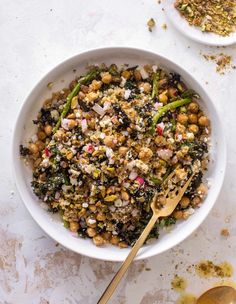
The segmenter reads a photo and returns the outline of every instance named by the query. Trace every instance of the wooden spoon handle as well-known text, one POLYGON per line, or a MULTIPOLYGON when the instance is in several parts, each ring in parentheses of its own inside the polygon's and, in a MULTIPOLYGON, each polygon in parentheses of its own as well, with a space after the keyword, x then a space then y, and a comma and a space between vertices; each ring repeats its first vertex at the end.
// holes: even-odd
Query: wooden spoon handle
POLYGON ((112 280, 104 292, 97 304, 106 304, 114 292, 118 285, 120 281, 126 272, 131 263, 135 257, 138 251, 145 241, 147 237, 152 229, 158 218, 158 215, 153 214, 149 222, 136 242, 131 250, 129 254, 112 280))

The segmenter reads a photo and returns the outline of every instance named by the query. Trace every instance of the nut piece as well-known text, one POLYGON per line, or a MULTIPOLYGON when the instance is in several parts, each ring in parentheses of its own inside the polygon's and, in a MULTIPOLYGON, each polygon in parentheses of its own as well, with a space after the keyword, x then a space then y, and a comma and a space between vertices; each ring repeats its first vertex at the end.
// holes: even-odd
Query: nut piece
POLYGON ((139 158, 143 161, 149 161, 153 155, 153 153, 151 149, 146 147, 145 147, 141 148, 141 149, 139 153, 139 158))

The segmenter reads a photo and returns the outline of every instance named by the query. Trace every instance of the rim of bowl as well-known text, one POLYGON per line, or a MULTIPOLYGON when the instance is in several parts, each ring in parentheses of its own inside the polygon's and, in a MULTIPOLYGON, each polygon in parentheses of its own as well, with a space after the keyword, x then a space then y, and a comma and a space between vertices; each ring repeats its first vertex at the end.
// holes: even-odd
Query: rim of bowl
MULTIPOLYGON (((57 234, 47 231, 46 228, 36 216, 28 203, 24 199, 24 195, 19 183, 19 179, 17 171, 17 160, 15 151, 15 140, 17 133, 17 127, 21 118, 21 115, 24 110, 31 102, 31 96, 38 86, 45 81, 51 73, 63 65, 66 65, 77 59, 79 62, 79 57, 83 55, 92 55, 93 53, 110 50, 111 51, 131 51, 143 53, 147 55, 159 57, 159 61, 165 61, 178 73, 184 72, 190 79, 198 85, 210 102, 210 107, 214 109, 215 114, 218 121, 222 125, 218 111, 208 94, 199 82, 187 71, 179 65, 166 57, 150 50, 132 47, 118 46, 112 46, 110 47, 103 47, 88 49, 64 60, 49 70, 34 86, 20 107, 14 127, 13 132, 11 149, 13 168, 13 176, 20 196, 26 208, 34 220, 44 232, 57 242, 66 248, 72 251, 82 255, 100 260, 106 261, 119 262, 124 261, 124 258, 118 258, 113 256, 104 258, 101 254, 97 255, 96 250, 92 251, 81 251, 77 250, 60 239, 57 234)), ((210 204, 208 204, 208 208, 200 220, 196 220, 188 230, 189 231, 182 231, 181 235, 164 248, 158 252, 148 252, 151 250, 146 250, 140 255, 136 256, 135 260, 145 259, 162 253, 172 248, 181 243, 197 229, 204 221, 212 209, 218 197, 223 184, 226 168, 227 152, 225 136, 220 126, 221 142, 222 142, 221 151, 221 177, 218 189, 215 191, 214 198, 210 204)))

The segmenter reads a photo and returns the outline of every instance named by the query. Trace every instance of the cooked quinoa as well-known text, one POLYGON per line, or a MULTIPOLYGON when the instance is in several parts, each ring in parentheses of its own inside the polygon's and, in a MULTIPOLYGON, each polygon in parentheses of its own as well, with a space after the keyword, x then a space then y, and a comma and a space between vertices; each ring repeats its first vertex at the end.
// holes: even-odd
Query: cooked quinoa
POLYGON ((33 135, 26 146, 20 145, 20 153, 27 163, 32 164, 33 174, 32 188, 35 194, 50 211, 60 214, 66 228, 82 237, 92 238, 96 246, 108 243, 121 247, 126 247, 134 243, 152 216, 150 205, 155 191, 162 192, 162 184, 170 173, 175 170, 174 183, 184 183, 190 174, 195 173, 190 186, 176 209, 171 216, 159 220, 150 234, 149 239, 158 238, 160 228, 174 224, 177 219, 187 219, 202 202, 208 189, 201 181, 208 164, 208 144, 210 132, 210 122, 197 101, 199 96, 185 85, 178 74, 167 72, 157 66, 131 67, 125 65, 119 69, 115 64, 110 66, 91 67, 87 74, 72 81, 68 87, 54 94, 45 101, 34 123, 37 127, 37 133, 33 135))

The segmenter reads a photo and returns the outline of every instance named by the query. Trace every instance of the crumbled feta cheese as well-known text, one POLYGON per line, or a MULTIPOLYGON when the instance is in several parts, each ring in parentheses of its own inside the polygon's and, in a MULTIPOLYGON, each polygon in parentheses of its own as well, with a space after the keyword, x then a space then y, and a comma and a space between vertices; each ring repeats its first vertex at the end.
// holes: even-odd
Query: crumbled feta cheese
POLYGON ((52 118, 56 121, 59 119, 59 112, 56 110, 52 110, 50 113, 52 118))
POLYGON ((188 140, 193 140, 194 138, 194 134, 191 132, 187 132, 186 135, 188 140))
POLYGON ((135 180, 138 175, 137 172, 133 171, 132 170, 129 176, 130 181, 131 180, 135 180))
POLYGON ((84 208, 88 208, 89 204, 87 203, 82 203, 82 207, 84 208))
POLYGON ((70 181, 71 185, 76 186, 78 185, 78 182, 76 178, 70 176, 70 181))
POLYGON ((139 70, 143 79, 145 80, 146 79, 150 76, 149 75, 142 66, 139 70))
POLYGON ((129 99, 131 92, 130 88, 129 90, 128 88, 126 91, 125 89, 124 96, 124 97, 126 100, 129 99))
POLYGON ((154 65, 152 67, 153 72, 156 73, 157 69, 157 67, 158 66, 154 65))
POLYGON ((49 166, 49 160, 50 159, 47 158, 43 159, 42 163, 41 163, 44 168, 45 166, 45 168, 49 166))
POLYGON ((122 75, 120 85, 122 87, 124 87, 126 82, 126 77, 125 79, 122 75))
POLYGON ((87 222, 92 225, 96 223, 96 220, 94 219, 89 218, 87 222))
POLYGON ((123 203, 121 199, 116 199, 118 200, 115 200, 114 204, 116 207, 120 207, 124 204, 123 203))
POLYGON ((36 134, 31 137, 31 141, 34 143, 38 140, 38 136, 36 134))
POLYGON ((63 118, 61 122, 61 124, 62 128, 68 131, 69 130, 69 126, 70 120, 71 119, 63 118))
POLYGON ((168 160, 172 157, 173 153, 170 149, 161 149, 157 150, 157 152, 158 156, 164 160, 168 160))

